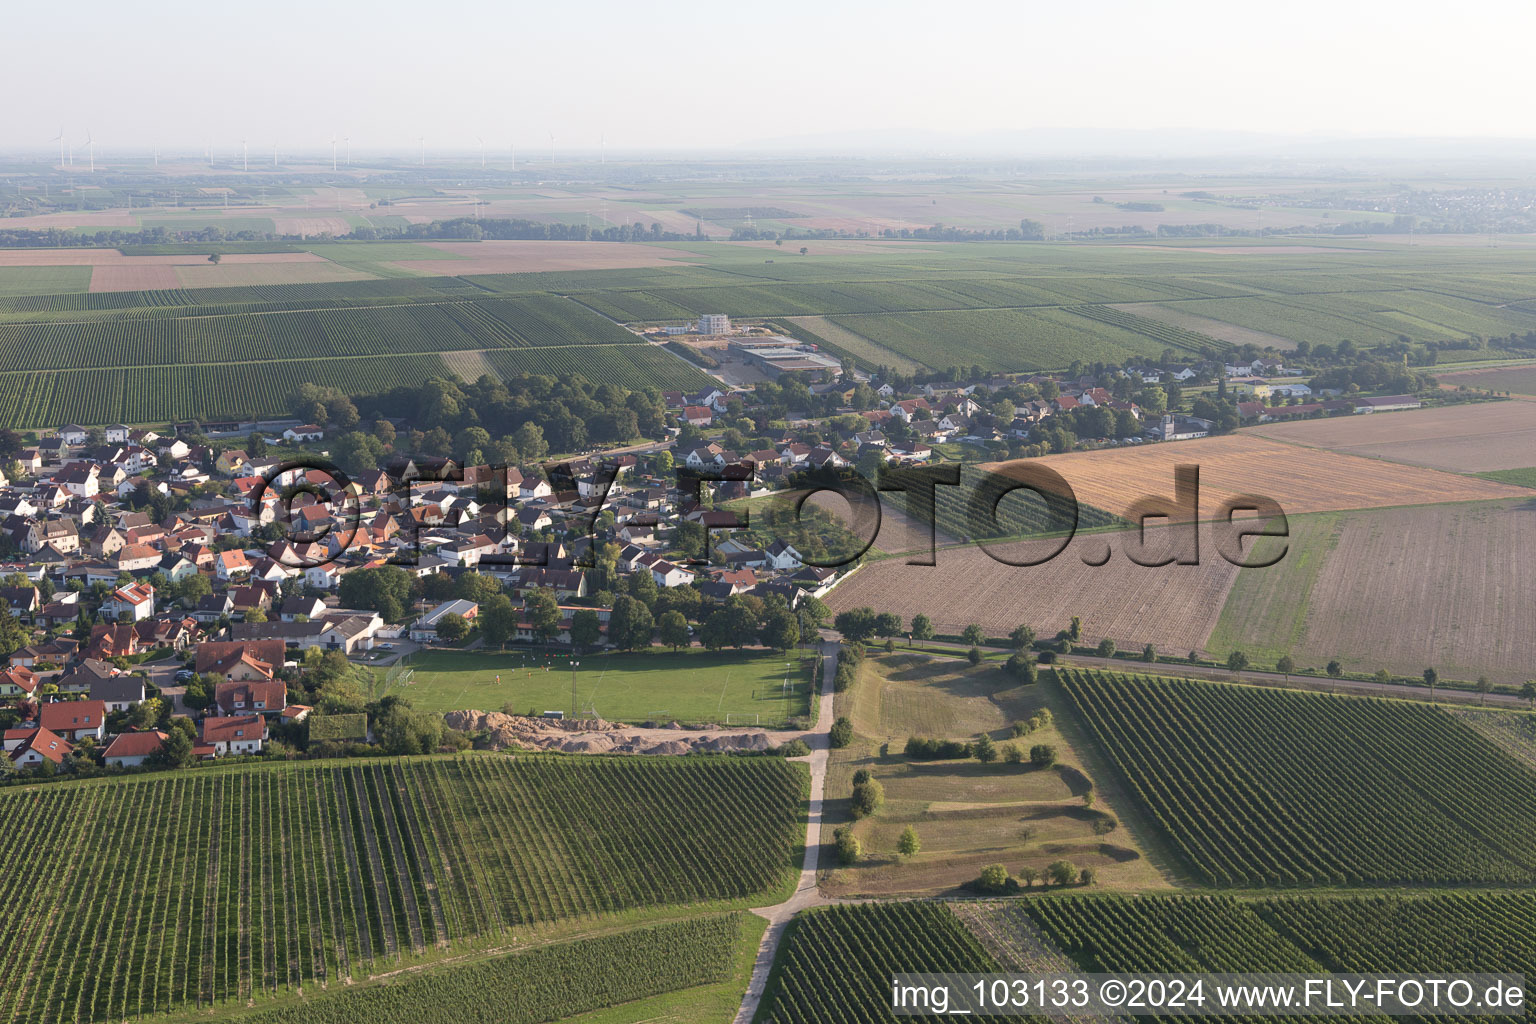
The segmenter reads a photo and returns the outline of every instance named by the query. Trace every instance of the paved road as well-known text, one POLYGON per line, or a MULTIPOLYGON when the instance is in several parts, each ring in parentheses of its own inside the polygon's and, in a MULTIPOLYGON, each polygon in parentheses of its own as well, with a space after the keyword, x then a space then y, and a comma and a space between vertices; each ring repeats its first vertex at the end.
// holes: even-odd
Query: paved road
POLYGON ((823 682, 818 717, 812 730, 803 737, 812 750, 807 760, 812 773, 803 864, 797 889, 787 901, 771 907, 756 908, 752 912, 770 921, 757 954, 751 978, 734 1024, 749 1024, 757 1010, 784 931, 792 917, 802 909, 830 902, 820 894, 816 883, 821 843, 822 808, 829 755, 829 732, 834 716, 834 696, 833 685, 839 648, 837 643, 824 640, 821 646, 823 658, 823 682))

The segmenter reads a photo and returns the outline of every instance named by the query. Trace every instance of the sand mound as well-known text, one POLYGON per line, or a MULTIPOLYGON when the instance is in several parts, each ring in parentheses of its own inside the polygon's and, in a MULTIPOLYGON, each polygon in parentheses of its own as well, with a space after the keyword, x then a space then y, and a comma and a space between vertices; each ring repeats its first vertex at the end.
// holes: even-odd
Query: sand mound
POLYGON ((689 730, 674 721, 665 726, 649 728, 628 726, 599 719, 549 719, 476 711, 454 711, 445 714, 445 722, 451 728, 466 732, 485 732, 492 749, 518 748, 583 753, 615 753, 661 755, 681 755, 696 752, 759 751, 770 750, 778 744, 766 732, 722 729, 689 730))

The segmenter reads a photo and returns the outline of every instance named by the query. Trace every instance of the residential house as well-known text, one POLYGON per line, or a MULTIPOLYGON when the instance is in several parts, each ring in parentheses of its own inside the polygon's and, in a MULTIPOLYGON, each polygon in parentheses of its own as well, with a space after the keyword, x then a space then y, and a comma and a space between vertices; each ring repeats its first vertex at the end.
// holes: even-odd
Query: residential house
POLYGON ((39 681, 35 673, 29 668, 22 666, 15 666, 0 672, 0 700, 11 701, 31 699, 37 689, 39 681))
POLYGON ((37 588, 29 586, 9 587, 0 588, 0 600, 12 615, 24 621, 28 620, 41 606, 41 597, 37 588))
POLYGON ((220 580, 228 581, 248 575, 251 571, 252 567, 244 552, 238 549, 221 552, 215 557, 215 573, 220 580))
POLYGON ((251 714, 272 715, 281 713, 287 707, 287 695, 286 682, 270 679, 264 680, 228 680, 217 685, 214 696, 217 707, 226 715, 234 716, 251 714))
POLYGON ((245 466, 250 460, 249 456, 245 451, 238 449, 230 449, 221 452, 214 461, 214 469, 224 476, 233 477, 241 474, 245 466))
POLYGON ((282 437, 287 441, 302 443, 323 440, 324 436, 324 428, 314 424, 304 424, 288 428, 283 431, 282 437))
POLYGON ((297 621, 301 618, 312 619, 318 618, 324 614, 326 609, 324 601, 317 597, 311 596, 295 595, 285 599, 278 610, 281 621, 290 622, 297 621))
POLYGON ((39 707, 39 720, 42 727, 52 731, 73 743, 87 737, 100 741, 104 737, 106 709, 104 701, 87 699, 45 703, 39 707))
POLYGON ((59 766, 74 749, 69 742, 46 728, 37 728, 26 730, 13 730, 6 733, 8 745, 13 732, 26 732, 25 736, 18 737, 17 745, 8 752, 15 765, 21 769, 35 768, 47 760, 59 766))
POLYGON ((133 584, 117 589, 109 599, 102 604, 100 611, 102 618, 138 622, 154 614, 156 590, 152 585, 146 582, 133 584))
POLYGON ((107 713, 125 711, 135 704, 142 702, 146 695, 144 677, 130 673, 120 673, 116 675, 103 677, 92 680, 89 692, 91 700, 102 703, 107 713))
POLYGON ((164 750, 168 737, 165 732, 155 731, 129 731, 116 736, 103 752, 104 761, 107 765, 122 768, 141 767, 157 754, 164 750))
POLYGON ((216 756, 235 756, 260 754, 267 733, 265 717, 256 713, 250 715, 209 717, 202 720, 201 727, 201 743, 212 747, 216 756))
POLYGON ((136 573, 149 571, 157 568, 163 556, 161 551, 147 544, 125 544, 115 552, 109 561, 121 572, 136 573))

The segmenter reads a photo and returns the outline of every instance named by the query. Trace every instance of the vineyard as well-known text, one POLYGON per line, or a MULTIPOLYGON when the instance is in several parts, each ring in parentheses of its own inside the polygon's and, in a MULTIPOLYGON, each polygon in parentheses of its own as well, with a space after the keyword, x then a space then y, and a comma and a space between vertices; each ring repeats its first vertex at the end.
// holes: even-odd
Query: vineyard
POLYGON ((270 1009, 250 1016, 249 1024, 530 1024, 564 1018, 590 1010, 727 979, 744 925, 741 913, 709 916, 542 947, 469 965, 453 965, 414 975, 379 987, 325 994, 294 1006, 270 1009))
MULTIPOLYGON (((758 1020, 782 1024, 853 1024, 857 1022, 908 1020, 939 1021, 937 1017, 896 1017, 890 1012, 891 980, 894 973, 996 971, 999 966, 942 902, 902 902, 837 905, 805 912, 795 919, 784 939, 758 1020)), ((1014 1018, 972 1017, 979 1021, 1000 1021, 1014 1018)))
POLYGON ((265 313, 210 314, 202 312, 170 318, 145 317, 79 322, 15 323, 0 325, 0 361, 10 370, 148 366, 449 351, 509 347, 637 344, 641 339, 577 304, 548 295, 514 299, 365 306, 265 313))
POLYGON ((1529 940, 1536 927, 1536 895, 1528 892, 1301 896, 1255 899, 1214 896, 1137 896, 1067 893, 981 905, 928 903, 842 905, 802 914, 785 937, 761 1021, 857 1024, 943 1017, 897 1017, 890 1012, 891 976, 898 973, 1019 971, 1053 973, 1077 969, 1098 973, 1378 973, 1383 974, 1476 972, 1536 975, 1536 948, 1529 940))
POLYGON ((678 357, 658 347, 649 345, 626 345, 622 346, 587 346, 530 350, 498 350, 484 353, 484 358, 499 375, 536 374, 555 376, 578 374, 594 384, 609 383, 632 390, 651 388, 666 390, 698 390, 717 382, 678 357))
MULTIPOLYGON (((1075 527, 1079 531, 1125 524, 1119 517, 1096 507, 1078 502, 1077 522, 1048 505, 1044 498, 1032 491, 1019 489, 999 494, 1011 481, 1005 474, 966 467, 962 469, 961 485, 934 487, 935 517, 940 533, 959 540, 1031 537, 1065 532, 1075 527)), ((916 522, 925 523, 929 517, 925 506, 926 496, 914 491, 903 491, 890 494, 916 522)))
POLYGON ((1447 711, 1419 703, 1340 697, 1182 680, 1130 677, 1116 673, 1063 669, 1055 673, 1074 708, 1194 876, 1208 885, 1235 886, 1437 883, 1527 884, 1536 879, 1536 778, 1524 765, 1447 711))
POLYGON ((12 909, 12 938, 0 951, 0 1017, 15 1021, 113 1021, 194 1005, 224 1004, 364 975, 374 968, 519 926, 653 905, 744 899, 782 884, 800 839, 796 819, 805 786, 803 772, 779 759, 595 760, 471 756, 457 759, 191 773, 101 784, 59 785, 0 794, 6 861, 49 864, 48 872, 12 871, 0 881, 0 901, 12 909))
POLYGON ((1258 910, 1282 934, 1334 971, 1392 973, 1456 971, 1509 972, 1536 979, 1536 945, 1530 938, 1536 931, 1536 894, 1526 891, 1515 893, 1449 893, 1420 895, 1382 894, 1349 898, 1307 897, 1261 900, 1258 910))
POLYGON ((0 373, 0 426, 33 426, 62 423, 159 422, 286 413, 286 401, 302 382, 338 387, 357 394, 383 391, 450 375, 440 356, 430 354, 322 360, 306 360, 110 369, 0 373))
POLYGON ((977 364, 1002 371, 1021 371, 1063 368, 1074 362, 1120 362, 1133 357, 1157 357, 1165 346, 1141 333, 1086 318, 1060 308, 992 309, 901 313, 830 317, 831 322, 899 354, 931 367, 977 364))
POLYGON ((1161 342, 1175 349, 1210 358, 1218 358, 1230 347, 1221 341, 1188 329, 1109 306, 1093 304, 1071 307, 1073 313, 1142 334, 1161 342))

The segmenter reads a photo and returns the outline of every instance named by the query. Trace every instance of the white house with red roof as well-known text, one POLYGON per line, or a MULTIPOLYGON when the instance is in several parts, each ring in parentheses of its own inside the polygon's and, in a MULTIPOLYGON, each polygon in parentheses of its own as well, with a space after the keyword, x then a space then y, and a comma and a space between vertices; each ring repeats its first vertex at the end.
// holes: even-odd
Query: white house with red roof
POLYGON ((236 756, 260 753, 266 736, 266 719, 260 714, 205 718, 201 724, 201 742, 213 748, 215 756, 236 756))
POLYGON ((168 737, 166 733, 158 731, 130 731, 117 736, 102 754, 107 765, 125 768, 142 766, 146 761, 164 748, 168 737))
POLYGON ((109 599, 103 602, 100 611, 103 619, 120 621, 125 618, 131 622, 139 622, 152 616, 155 609, 155 589, 150 583, 137 583, 118 588, 109 599))

